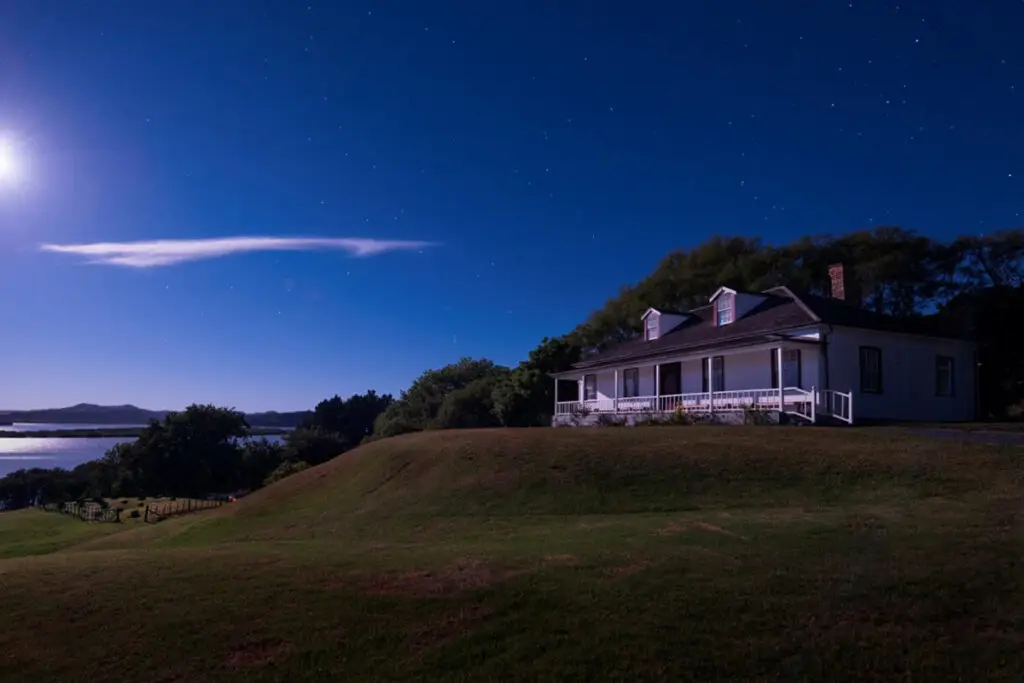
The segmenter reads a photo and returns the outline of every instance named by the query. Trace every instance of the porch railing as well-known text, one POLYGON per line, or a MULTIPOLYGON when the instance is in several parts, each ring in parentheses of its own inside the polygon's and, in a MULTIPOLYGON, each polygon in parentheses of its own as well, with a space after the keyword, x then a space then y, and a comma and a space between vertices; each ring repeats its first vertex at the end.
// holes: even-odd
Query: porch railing
POLYGON ((853 396, 852 391, 847 393, 841 392, 834 390, 822 390, 819 397, 822 412, 846 423, 853 424, 853 396))
MULTIPOLYGON (((644 413, 648 412, 667 413, 679 410, 701 412, 735 412, 754 407, 780 410, 780 393, 778 388, 753 389, 675 394, 666 395, 592 399, 588 400, 557 402, 555 415, 568 415, 580 412, 599 413, 644 413)), ((797 412, 813 420, 814 406, 814 392, 787 386, 783 389, 781 409, 787 412, 797 412)))

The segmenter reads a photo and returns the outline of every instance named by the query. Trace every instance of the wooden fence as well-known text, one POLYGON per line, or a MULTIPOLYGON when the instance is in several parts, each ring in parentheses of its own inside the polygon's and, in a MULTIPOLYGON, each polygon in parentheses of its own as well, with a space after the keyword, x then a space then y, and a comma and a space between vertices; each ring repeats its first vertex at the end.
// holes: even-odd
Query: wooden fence
POLYGON ((150 523, 158 522, 171 517, 199 511, 217 508, 224 505, 224 500, 211 500, 185 499, 151 504, 147 505, 145 510, 144 521, 150 523))
POLYGON ((83 521, 120 523, 120 508, 109 507, 104 508, 97 504, 92 502, 81 503, 75 501, 59 503, 48 503, 41 506, 44 510, 76 517, 83 521))

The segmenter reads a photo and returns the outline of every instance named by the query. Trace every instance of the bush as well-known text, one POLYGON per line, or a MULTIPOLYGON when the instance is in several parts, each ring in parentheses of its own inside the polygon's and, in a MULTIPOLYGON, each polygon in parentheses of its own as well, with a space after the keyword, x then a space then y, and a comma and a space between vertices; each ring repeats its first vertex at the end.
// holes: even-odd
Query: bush
POLYGON ((674 411, 670 419, 666 421, 666 424, 685 426, 696 424, 697 418, 691 413, 682 408, 682 406, 678 406, 674 411))
POLYGON ((743 410, 744 419, 743 421, 745 425, 767 425, 771 423, 769 411, 759 406, 746 406, 743 410))
MULTIPOLYGON (((341 454, 347 449, 348 445, 344 438, 338 434, 324 431, 316 428, 310 429, 301 428, 292 431, 285 437, 284 456, 286 460, 296 463, 301 461, 313 466, 323 463, 341 454)), ((281 468, 281 464, 268 477, 281 468)))
POLYGON ((295 462, 289 461, 283 463, 270 474, 265 481, 263 485, 268 485, 309 468, 309 464, 304 461, 295 462))

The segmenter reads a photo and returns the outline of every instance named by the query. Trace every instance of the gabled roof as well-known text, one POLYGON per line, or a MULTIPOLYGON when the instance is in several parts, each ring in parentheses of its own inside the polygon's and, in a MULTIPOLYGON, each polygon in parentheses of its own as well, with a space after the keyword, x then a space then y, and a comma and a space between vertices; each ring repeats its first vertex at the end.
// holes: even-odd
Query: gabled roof
POLYGON ((659 309, 651 307, 641 316, 641 321, 645 320, 652 312, 662 315, 666 315, 685 316, 689 314, 687 312, 665 309, 659 309))
POLYGON ((709 299, 709 302, 713 303, 721 294, 726 293, 733 294, 733 295, 737 294, 737 291, 729 287, 721 286, 713 293, 709 299))
POLYGON ((573 367, 579 369, 602 366, 628 360, 655 357, 674 352, 690 352, 747 345, 776 340, 778 333, 821 324, 932 336, 948 336, 931 327, 925 319, 904 319, 878 314, 839 300, 804 293, 798 294, 781 285, 756 294, 764 299, 743 316, 732 323, 722 326, 716 326, 713 303, 687 312, 688 319, 655 340, 633 339, 615 345, 577 363, 573 367))

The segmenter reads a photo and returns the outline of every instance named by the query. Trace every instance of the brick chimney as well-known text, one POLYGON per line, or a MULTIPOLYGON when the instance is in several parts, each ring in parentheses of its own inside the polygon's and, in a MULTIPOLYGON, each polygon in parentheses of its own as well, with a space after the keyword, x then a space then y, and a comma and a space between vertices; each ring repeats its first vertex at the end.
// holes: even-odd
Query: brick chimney
POLYGON ((840 300, 846 300, 848 295, 853 293, 848 291, 849 288, 843 263, 838 263, 830 266, 828 270, 831 287, 831 297, 840 300))

